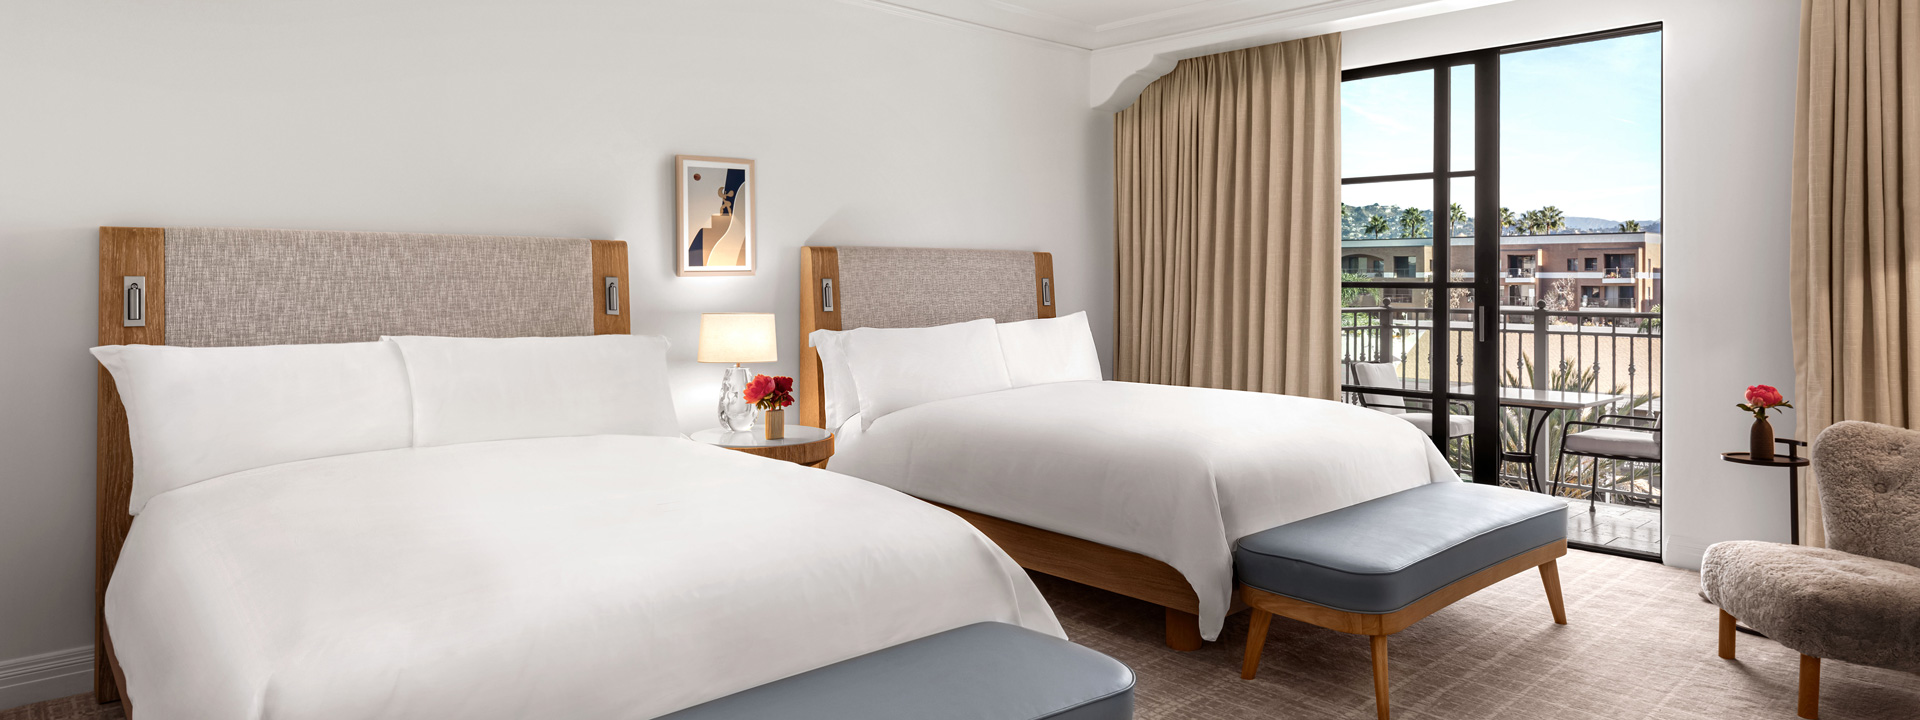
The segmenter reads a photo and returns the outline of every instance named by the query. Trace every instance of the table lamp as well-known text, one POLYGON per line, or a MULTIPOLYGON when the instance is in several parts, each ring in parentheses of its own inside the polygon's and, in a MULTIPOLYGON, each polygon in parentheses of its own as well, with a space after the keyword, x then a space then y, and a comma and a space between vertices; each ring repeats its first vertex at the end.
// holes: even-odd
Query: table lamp
POLYGON ((734 363, 724 372, 718 410, 721 428, 734 432, 751 431, 754 419, 752 407, 745 402, 744 393, 751 377, 749 370, 740 363, 777 361, 777 341, 774 315, 770 313, 704 313, 701 318, 697 360, 703 363, 734 363))

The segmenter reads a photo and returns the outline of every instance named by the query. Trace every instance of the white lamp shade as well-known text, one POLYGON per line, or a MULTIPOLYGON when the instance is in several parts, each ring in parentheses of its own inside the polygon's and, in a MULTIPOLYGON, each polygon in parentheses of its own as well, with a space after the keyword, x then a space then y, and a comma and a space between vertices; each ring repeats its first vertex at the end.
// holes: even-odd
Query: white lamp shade
POLYGON ((701 315, 701 325, 697 356, 698 362, 725 363, 777 362, 777 341, 774 315, 769 313, 707 313, 701 315))

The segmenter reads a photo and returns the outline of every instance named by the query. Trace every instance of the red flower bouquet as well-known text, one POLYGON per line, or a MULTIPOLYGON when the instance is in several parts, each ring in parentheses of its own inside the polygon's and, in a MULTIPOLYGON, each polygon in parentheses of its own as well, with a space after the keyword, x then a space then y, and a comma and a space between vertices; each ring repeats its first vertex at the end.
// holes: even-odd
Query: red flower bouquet
POLYGON ((748 384, 743 394, 745 401, 761 409, 770 410, 782 409, 793 404, 792 390, 793 379, 789 377, 779 377, 763 375, 757 375, 748 384))
POLYGON ((1738 408, 1751 413, 1758 419, 1767 419, 1768 411, 1778 408, 1792 408, 1791 403, 1785 399, 1780 391, 1772 386, 1762 385, 1755 385, 1748 388, 1745 395, 1746 403, 1737 404, 1738 408))

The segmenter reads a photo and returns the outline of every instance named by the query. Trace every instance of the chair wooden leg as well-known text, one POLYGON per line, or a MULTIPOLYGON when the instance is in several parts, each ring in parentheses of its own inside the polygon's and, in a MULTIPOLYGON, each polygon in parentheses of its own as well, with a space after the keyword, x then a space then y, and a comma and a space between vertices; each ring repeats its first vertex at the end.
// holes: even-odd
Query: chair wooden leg
POLYGON ((1802 654, 1801 658, 1799 683, 1798 716, 1810 720, 1818 720, 1819 713, 1820 658, 1802 654))
POLYGON ((1267 636, 1272 616, 1271 612, 1258 608, 1251 608, 1249 634, 1243 662, 1242 678, 1250 680, 1255 678, 1260 658, 1267 636))
POLYGON ((1557 560, 1551 560, 1540 565, 1539 570, 1555 623, 1566 626, 1567 622, 1557 567, 1557 560))
POLYGON ((1736 659, 1736 640, 1737 636, 1736 627, 1737 619, 1724 610, 1719 610, 1719 636, 1718 653, 1721 658, 1731 660, 1736 659))
POLYGON ((1170 608, 1165 608, 1166 644, 1172 649, 1185 652, 1197 651, 1202 648, 1203 642, 1199 628, 1197 615, 1170 608))
POLYGON ((1372 660, 1377 711, 1379 720, 1390 720, 1388 675, 1387 635, 1373 635, 1371 639, 1372 660))

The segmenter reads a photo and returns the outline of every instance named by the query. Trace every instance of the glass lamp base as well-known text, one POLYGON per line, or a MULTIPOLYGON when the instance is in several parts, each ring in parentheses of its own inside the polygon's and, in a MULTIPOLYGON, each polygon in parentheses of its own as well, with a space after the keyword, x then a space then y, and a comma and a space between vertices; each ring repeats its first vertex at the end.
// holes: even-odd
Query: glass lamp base
POLYGON ((750 374, 747 368, 736 366, 725 368, 718 406, 719 423, 723 429, 734 432, 746 432, 752 430, 754 423, 753 409, 745 402, 744 393, 750 379, 750 374))

